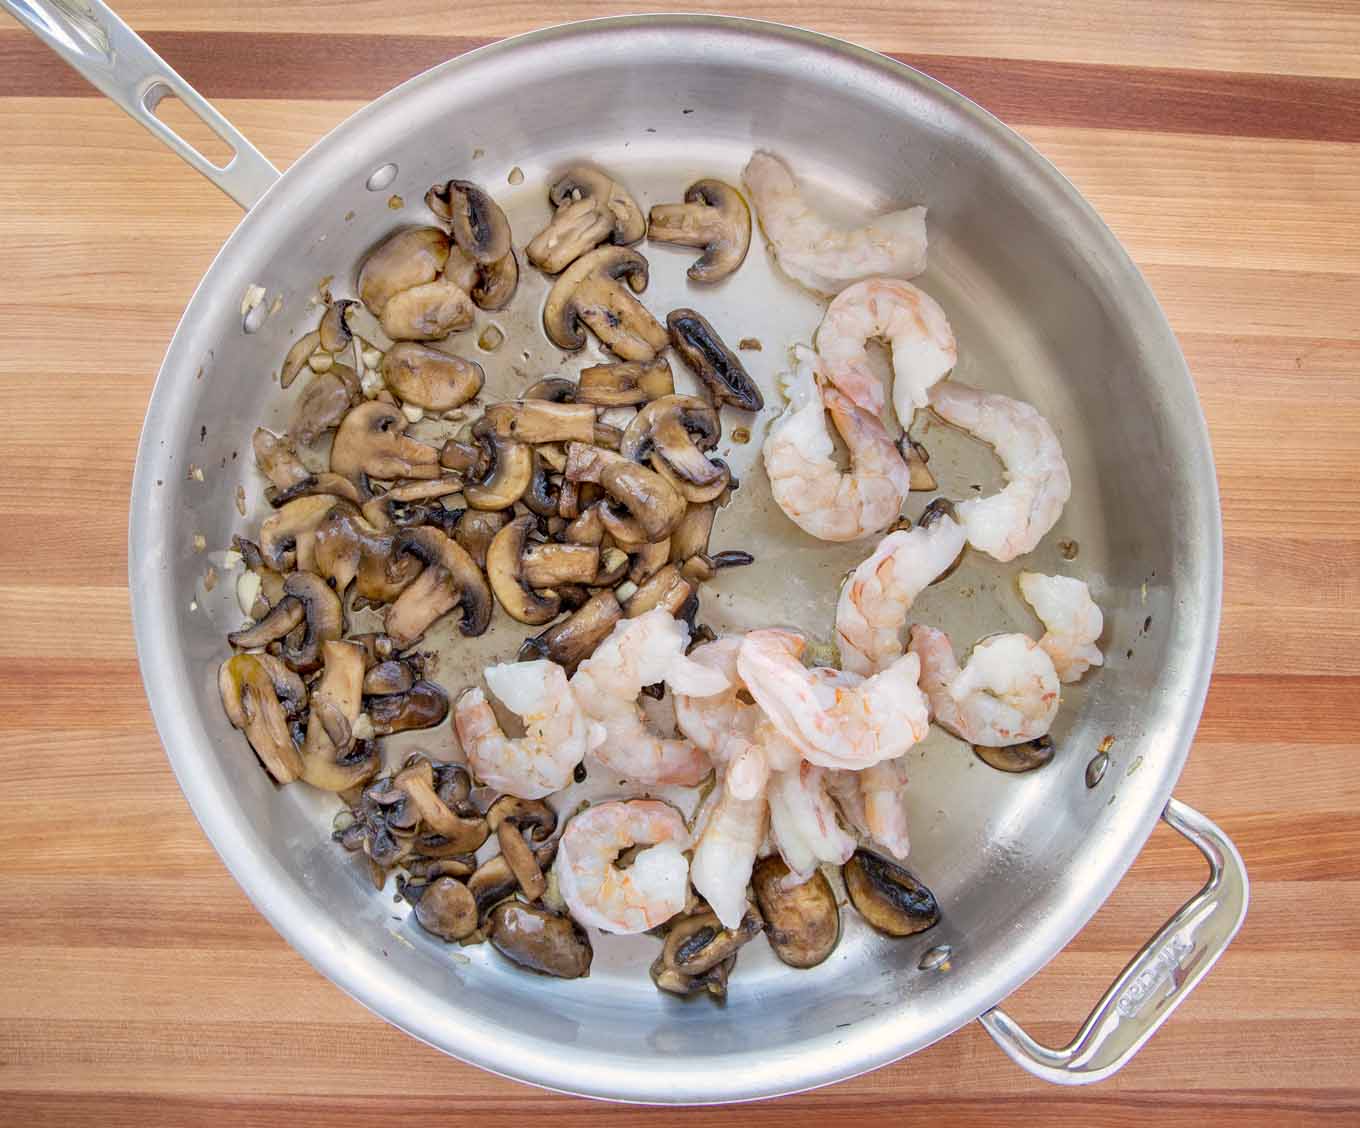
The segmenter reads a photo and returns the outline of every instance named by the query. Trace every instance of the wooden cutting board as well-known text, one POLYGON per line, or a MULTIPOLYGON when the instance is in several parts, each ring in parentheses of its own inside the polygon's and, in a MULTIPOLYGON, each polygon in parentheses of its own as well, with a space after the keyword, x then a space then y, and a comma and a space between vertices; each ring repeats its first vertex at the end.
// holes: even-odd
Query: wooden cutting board
MULTIPOLYGON (((835 1117, 861 1124, 1252 1124, 1360 1123, 1360 178, 1360 4, 1320 0, 970 0, 868 5, 833 2, 734 5, 727 10, 809 26, 895 54, 972 96, 1025 134, 1093 201, 1144 270, 1183 343, 1212 431, 1225 512, 1226 598, 1217 669, 1195 750, 1176 794, 1215 817, 1241 846, 1254 882, 1251 916, 1226 958, 1128 1069, 1106 1085, 1069 1093, 1023 1075, 973 1026, 902 1064, 808 1095, 742 1108, 685 1112, 687 1124, 789 1124, 835 1117)), ((10 783, 0 809, 0 1124, 148 1125, 456 1121, 653 1125, 682 1116, 551 1096, 449 1060, 387 1026, 315 973, 254 911, 199 831, 165 763, 138 680, 126 592, 126 512, 136 440, 154 375, 183 305, 240 213, 9 21, 0 18, 0 274, 6 286, 0 364, 0 708, 10 783)), ((282 167, 339 120, 398 81, 487 39, 629 6, 432 0, 122 0, 121 13, 282 167)), ((1160 829, 1120 889, 1072 945, 1006 1005, 1040 1039, 1065 1042, 1129 955, 1203 879, 1197 853, 1160 829)))

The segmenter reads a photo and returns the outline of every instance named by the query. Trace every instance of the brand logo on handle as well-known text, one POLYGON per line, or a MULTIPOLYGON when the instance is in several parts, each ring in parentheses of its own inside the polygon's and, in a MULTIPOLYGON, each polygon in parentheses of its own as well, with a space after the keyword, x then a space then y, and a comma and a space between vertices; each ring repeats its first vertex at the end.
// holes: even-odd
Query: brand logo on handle
POLYGON ((1174 979, 1174 986, 1179 986, 1182 976, 1178 974, 1182 959, 1194 950, 1195 944, 1190 938, 1182 934, 1178 934, 1170 939, 1152 958, 1148 966, 1138 974, 1118 998, 1116 1009, 1124 1017, 1132 1017, 1140 1011, 1150 997, 1169 979, 1174 979))

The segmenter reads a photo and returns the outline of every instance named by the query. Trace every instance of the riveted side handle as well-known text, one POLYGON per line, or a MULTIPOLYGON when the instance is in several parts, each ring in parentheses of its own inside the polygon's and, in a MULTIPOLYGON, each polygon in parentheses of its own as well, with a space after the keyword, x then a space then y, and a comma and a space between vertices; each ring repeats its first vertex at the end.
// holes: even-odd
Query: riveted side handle
POLYGON ((999 1007, 982 1015, 979 1021, 1007 1055, 1026 1070, 1049 1082, 1067 1085, 1089 1084, 1105 1079, 1126 1065, 1218 960, 1243 923, 1248 906, 1248 878, 1237 848, 1209 818, 1172 798, 1163 812, 1163 819, 1201 849, 1210 866, 1207 884, 1144 946, 1107 991, 1070 1044, 1058 1050, 1039 1044, 999 1007))
POLYGON ((244 208, 252 207, 279 175, 277 169, 240 133, 100 0, 0 0, 2 6, 73 68, 188 163, 244 208), (194 148, 155 114, 156 105, 169 94, 177 97, 234 152, 225 165, 217 165, 194 148))

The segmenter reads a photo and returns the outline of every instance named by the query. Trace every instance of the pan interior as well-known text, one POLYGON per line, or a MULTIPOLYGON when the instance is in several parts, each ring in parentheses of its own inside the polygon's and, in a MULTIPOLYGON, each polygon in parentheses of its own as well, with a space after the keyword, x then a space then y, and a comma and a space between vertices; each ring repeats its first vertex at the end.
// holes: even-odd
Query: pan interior
MULTIPOLYGON (((829 40, 738 21, 609 21, 522 38, 430 72, 368 108, 309 153, 245 221, 196 294, 161 373, 144 437, 133 503, 133 584, 141 658, 161 733, 196 812, 254 901, 310 960, 377 1012, 432 1043, 483 1066, 553 1087, 622 1099, 703 1101, 769 1095, 846 1076, 918 1049, 979 1014, 1045 962, 1096 908, 1141 845, 1178 774, 1198 712, 1217 614, 1217 513, 1211 466, 1194 393, 1164 320, 1123 252, 1065 182, 1003 127, 926 79, 829 40), (954 378, 1029 400, 1056 426, 1073 473, 1073 499, 1038 551, 1008 566, 970 552, 958 572, 920 597, 912 618, 947 628, 961 650, 992 631, 1041 629, 1014 587, 1021 568, 1085 578, 1105 615, 1106 668, 1064 692, 1053 764, 1025 777, 993 772, 954 739, 937 735, 910 754, 913 870, 936 892, 945 916, 929 934, 891 942, 875 935, 847 908, 841 946, 813 972, 786 970, 759 941, 743 950, 725 1007, 658 995, 645 973, 657 940, 599 937, 590 978, 565 984, 514 970, 487 946, 459 949, 430 937, 327 838, 338 801, 301 786, 274 789, 220 709, 214 675, 240 617, 231 572, 209 592, 201 581, 235 533, 253 534, 266 509, 249 439, 257 423, 282 428, 293 396, 275 378, 288 344, 315 325, 319 280, 350 297, 356 261, 389 230, 429 220, 421 201, 429 185, 456 176, 481 182, 504 206, 519 249, 548 219, 547 182, 568 164, 585 158, 613 172, 643 206, 674 200, 700 175, 735 182, 754 147, 776 150, 833 210, 853 218, 903 202, 929 206, 930 270, 917 281, 947 309, 961 348, 954 378), (242 332, 241 295, 253 283, 283 303, 256 333, 242 332), (1098 787, 1085 786, 1085 765, 1112 736, 1111 765, 1098 787), (917 970, 923 953, 945 943, 953 955, 940 969, 917 970), (390 161, 398 172, 379 192, 366 189, 368 175, 390 161)), ((810 341, 823 306, 778 274, 757 235, 745 265, 728 282, 702 289, 684 277, 692 251, 644 244, 653 274, 643 300, 659 317, 681 304, 700 309, 730 344, 753 337, 762 347, 740 353, 768 402, 756 421, 726 410, 721 451, 743 484, 715 527, 714 547, 749 549, 758 561, 706 587, 701 620, 720 631, 783 623, 828 640, 839 581, 874 544, 830 545, 803 535, 773 505, 759 455, 791 344, 810 341)), ((457 339, 488 371, 485 401, 511 396, 544 373, 573 375, 599 351, 567 356, 547 343, 538 322, 547 280, 526 265, 513 305, 457 339), (479 329, 494 322, 506 339, 494 353, 476 349, 479 329)), ((925 418, 912 431, 927 446, 942 494, 959 499, 996 489, 1001 475, 989 448, 925 418)), ((437 677, 452 693, 474 682, 481 665, 510 658, 527 630, 499 613, 485 638, 465 641, 445 622, 430 637, 442 654, 437 677)), ((389 759, 415 748, 451 755, 448 729, 390 742, 389 759)), ((412 431, 431 438, 452 428, 422 421, 412 431)), ((907 513, 916 517, 933 494, 912 494, 907 513)), ((595 793, 628 793, 594 778, 595 793)))

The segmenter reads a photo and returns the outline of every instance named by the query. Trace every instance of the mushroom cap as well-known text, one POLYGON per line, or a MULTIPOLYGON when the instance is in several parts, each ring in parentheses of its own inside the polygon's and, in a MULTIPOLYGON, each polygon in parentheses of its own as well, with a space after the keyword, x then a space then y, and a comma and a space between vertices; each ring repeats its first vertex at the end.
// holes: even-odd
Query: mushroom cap
POLYGON ((576 400, 602 407, 633 406, 674 393, 674 380, 669 364, 663 356, 647 362, 625 361, 590 366, 582 370, 574 388, 576 400))
POLYGON ((627 247, 611 246, 594 249, 581 257, 559 276, 546 299, 543 314, 544 329, 555 345, 573 352, 586 344, 582 324, 589 325, 606 346, 626 360, 652 360, 669 339, 651 314, 634 298, 624 284, 637 294, 645 290, 648 282, 648 264, 641 254, 627 247))
POLYGON ((454 282, 441 277, 400 291, 392 296, 384 308, 379 320, 384 332, 394 340, 436 340, 472 325, 475 319, 475 311, 470 295, 454 282))
POLYGON ((940 919, 939 905, 931 891, 903 867, 875 853, 860 848, 841 869, 852 904, 871 926, 889 936, 900 937, 912 935, 933 927, 940 919))
POLYGON ((621 606, 613 590, 604 590, 591 597, 584 605, 568 618, 524 643, 519 654, 521 660, 532 658, 547 658, 560 665, 570 674, 575 670, 578 664, 590 655, 623 617, 621 606))
POLYGON ((362 400, 362 389, 354 370, 346 365, 335 363, 328 370, 314 375, 294 404, 287 431, 289 438, 303 446, 310 446, 326 431, 337 426, 351 407, 362 400))
MULTIPOLYGON (((408 686, 405 691, 383 693, 367 703, 367 710, 376 736, 384 736, 399 732, 436 727, 447 717, 450 705, 448 695, 438 684, 422 679, 408 686)), ((364 689, 368 693, 369 678, 373 672, 365 676, 364 689)))
POLYGON ((437 186, 431 190, 445 207, 441 213, 450 223, 452 236, 459 249, 481 264, 497 263, 511 253, 511 229, 503 210, 487 192, 475 183, 465 180, 450 180, 441 188, 437 186))
POLYGON ((465 549, 480 568, 485 568, 487 551, 495 535, 511 519, 506 510, 479 510, 469 509, 459 516, 454 528, 453 538, 465 549))
POLYGON ((647 235, 654 240, 704 248, 704 253, 688 270, 688 276, 697 283, 713 283, 733 273, 743 262, 750 244, 751 220, 749 209, 739 190, 724 182, 714 179, 703 179, 692 184, 686 191, 683 204, 657 205, 651 209, 647 235))
POLYGON ((578 978, 588 975, 593 953, 586 933, 568 917, 554 913, 540 906, 508 900, 495 906, 488 916, 488 939, 499 952, 518 965, 540 973, 560 978, 578 978))
POLYGON ((668 968, 685 976, 698 976, 735 955, 737 949, 761 933, 764 923, 759 913, 749 905, 736 929, 725 929, 717 915, 710 910, 698 912, 673 922, 667 932, 661 958, 668 968))
POLYGON ((716 446, 722 434, 717 410, 698 397, 679 395, 668 395, 644 404, 624 431, 619 450, 621 455, 638 462, 645 462, 655 454, 681 479, 699 485, 709 485, 725 477, 723 467, 709 460, 703 452, 716 446))
POLYGON ((727 402, 743 410, 758 411, 764 407, 763 396, 735 353, 727 347, 709 322, 693 309, 681 308, 671 312, 667 318, 671 344, 686 363, 703 382, 718 407, 727 402))
MULTIPOLYGON (((475 931, 478 924, 478 912, 474 898, 466 886, 452 877, 442 876, 423 887, 414 907, 414 914, 419 924, 427 931, 447 941, 455 941, 463 939, 475 931)), ((414 888, 408 882, 407 889, 414 888)))
POLYGON ((360 303, 350 299, 340 299, 328 304, 320 322, 318 330, 320 347, 327 352, 335 354, 340 352, 351 344, 353 336, 347 322, 349 310, 360 303))
POLYGON ((313 477, 297 456, 292 439, 278 435, 263 427, 257 427, 252 436, 252 449, 256 464, 277 490, 286 491, 313 477))
POLYGON ((375 743, 354 740, 353 727, 361 708, 365 650, 360 645, 331 639, 322 643, 323 673, 311 693, 310 713, 302 752, 304 781, 323 790, 344 791, 363 783, 378 771, 380 760, 375 743))
POLYGON ((482 265, 478 272, 477 280, 470 293, 473 302, 484 311, 497 311, 507 307, 516 292, 519 278, 519 265, 512 249, 502 258, 492 263, 482 265))
POLYGON ((296 566, 306 568, 312 566, 313 534, 340 499, 329 495, 314 495, 290 501, 265 518, 260 527, 259 552, 263 563, 276 572, 289 572, 296 566))
POLYGON ((484 373, 481 364, 413 341, 403 341, 395 344, 382 356, 381 373, 386 386, 402 401, 435 412, 445 412, 457 408, 475 397, 483 387, 484 373))
POLYGON ((537 528, 537 519, 530 514, 513 520, 500 530, 493 539, 487 553, 486 571, 491 588, 502 607, 513 619, 531 625, 542 625, 557 617, 562 603, 557 595, 545 595, 534 590, 525 579, 523 557, 529 533, 537 528))
POLYGON ((448 235, 437 227, 424 226, 400 229, 382 240, 366 257, 360 267, 357 279, 357 291, 365 306, 377 316, 381 316, 389 301, 399 292, 434 281, 441 273, 449 256, 450 242, 448 235))
POLYGON ((361 475, 385 481, 407 478, 436 478, 441 474, 439 450, 405 435, 409 422, 398 407, 378 400, 364 402, 350 411, 341 422, 332 446, 330 461, 331 471, 358 482, 361 475))
POLYGON ((752 877, 752 884, 771 946, 780 960, 796 968, 811 968, 823 962, 835 948, 840 936, 840 917, 835 896, 825 875, 819 869, 807 882, 791 887, 786 883, 791 873, 779 855, 770 855, 757 865, 752 877))

